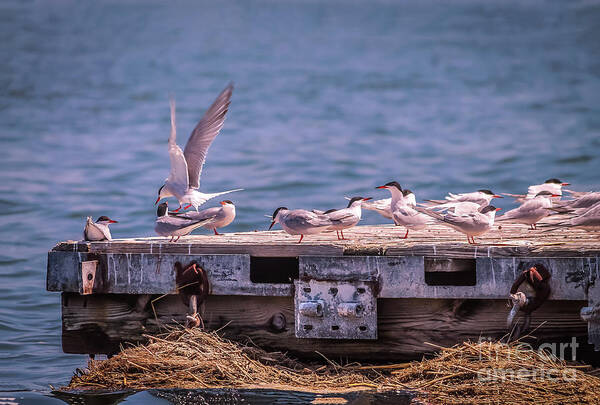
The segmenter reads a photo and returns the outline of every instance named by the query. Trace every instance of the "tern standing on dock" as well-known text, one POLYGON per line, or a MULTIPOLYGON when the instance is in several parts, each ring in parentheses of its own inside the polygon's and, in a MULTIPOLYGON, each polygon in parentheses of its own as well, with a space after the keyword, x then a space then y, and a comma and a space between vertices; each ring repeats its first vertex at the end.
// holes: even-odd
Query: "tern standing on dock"
POLYGON ((409 230, 420 230, 425 228, 428 222, 427 216, 424 215, 416 210, 413 206, 409 204, 410 199, 404 197, 403 190, 399 183, 393 181, 381 186, 375 187, 378 189, 386 189, 390 191, 392 195, 391 208, 394 224, 404 226, 406 229, 405 240, 408 236, 409 230))
POLYGON ((158 205, 155 229, 156 233, 161 236, 171 236, 170 243, 176 237, 175 242, 177 242, 181 236, 185 236, 191 233, 195 229, 208 224, 215 219, 212 217, 206 218, 202 220, 197 220, 182 218, 175 216, 169 216, 167 203, 162 203, 158 205))
POLYGON ((572 211, 572 216, 567 220, 554 224, 548 224, 548 227, 553 229, 562 228, 576 228, 583 229, 587 231, 600 231, 600 201, 594 205, 588 208, 579 208, 572 211))
POLYGON ((522 203, 526 202, 528 200, 535 199, 538 194, 543 191, 549 192, 555 195, 550 201, 556 202, 560 200, 562 196, 562 187, 565 186, 570 185, 570 183, 563 182, 556 178, 552 178, 547 180, 543 184, 533 185, 529 186, 527 195, 512 194, 504 193, 504 195, 510 196, 516 198, 517 202, 522 203))
POLYGON ((83 235, 85 241, 99 241, 106 240, 111 241, 112 239, 111 233, 109 227, 110 224, 114 223, 118 223, 118 221, 111 220, 108 216, 100 216, 95 223, 88 215, 86 222, 83 235))
POLYGON ((343 229, 348 229, 356 226, 361 219, 362 211, 361 207, 364 201, 370 200, 372 198, 354 197, 349 201, 347 208, 336 210, 329 210, 324 213, 330 220, 337 222, 328 229, 335 230, 338 235, 338 240, 345 240, 343 233, 343 229))
MULTIPOLYGON (((362 208, 368 210, 374 211, 378 213, 384 217, 393 220, 391 206, 392 198, 388 198, 384 199, 377 200, 370 202, 365 202, 362 204, 362 208)), ((411 190, 407 189, 403 189, 402 191, 404 199, 408 205, 412 206, 416 206, 416 199, 414 194, 411 190)))
POLYGON ((480 210, 461 215, 453 213, 441 214, 429 209, 419 207, 417 210, 436 219, 442 224, 450 227, 468 236, 468 244, 475 244, 474 236, 479 236, 491 230, 494 223, 495 215, 502 208, 497 208, 491 205, 488 205, 480 210))
POLYGON ((536 229, 536 223, 551 214, 552 202, 551 198, 559 196, 548 191, 541 191, 533 199, 527 200, 519 207, 507 212, 495 220, 499 222, 505 221, 528 225, 529 225, 532 230, 536 229))
POLYGON ((297 243, 301 243, 304 235, 315 234, 321 233, 327 231, 336 221, 332 221, 326 214, 319 214, 309 211, 300 209, 290 210, 286 207, 279 207, 274 212, 272 216, 272 222, 269 227, 269 231, 276 223, 280 224, 285 232, 291 235, 300 235, 300 239, 297 243))
POLYGON ((178 199, 180 206, 177 211, 186 203, 186 209, 192 206, 196 209, 210 199, 217 196, 242 190, 238 189, 215 193, 203 193, 198 190, 200 183, 201 172, 204 165, 209 147, 222 128, 230 102, 233 89, 233 85, 229 84, 220 94, 196 126, 189 138, 184 151, 176 144, 175 102, 171 99, 170 103, 171 111, 171 131, 168 143, 171 166, 169 176, 166 180, 164 185, 160 187, 155 205, 162 199, 173 196, 178 199))
POLYGON ((585 208, 590 208, 600 202, 600 192, 577 192, 574 196, 575 198, 571 200, 560 201, 560 202, 554 204, 554 208, 559 212, 568 211, 568 210, 585 208))
POLYGON ((230 224, 235 219, 236 213, 235 206, 231 200, 225 200, 220 202, 221 206, 210 208, 196 212, 194 211, 172 215, 175 217, 200 221, 212 218, 214 220, 202 227, 213 230, 215 235, 222 235, 217 232, 217 228, 222 228, 230 224))

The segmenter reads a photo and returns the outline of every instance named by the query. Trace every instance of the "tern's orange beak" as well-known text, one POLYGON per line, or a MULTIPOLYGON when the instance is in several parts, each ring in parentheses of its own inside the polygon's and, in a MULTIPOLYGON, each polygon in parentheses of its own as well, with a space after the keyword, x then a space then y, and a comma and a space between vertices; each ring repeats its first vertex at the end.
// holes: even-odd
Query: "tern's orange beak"
POLYGON ((498 211, 502 210, 502 208, 496 208, 496 211, 498 211))
POLYGON ((566 186, 570 185, 570 183, 561 183, 561 186, 566 186))
POLYGON ((226 205, 225 201, 221 201, 220 204, 224 206, 225 205, 226 205))
POLYGON ((556 194, 552 194, 551 197, 561 197, 561 195, 556 194))
POLYGON ((160 196, 159 196, 156 201, 155 204, 155 205, 158 204, 158 203, 160 200, 161 199, 160 196))
POLYGON ((377 186, 376 189, 387 189, 387 186, 383 185, 385 186, 377 186))
POLYGON ((268 230, 272 230, 270 229, 275 225, 275 221, 273 221, 269 227, 268 230))
POLYGON ((363 198, 363 201, 367 201, 373 199, 370 197, 366 198, 363 198))
POLYGON ((118 221, 113 220, 109 220, 109 223, 118 223, 118 221))
POLYGON ((503 198, 503 196, 497 195, 493 195, 492 199, 493 198, 503 198))

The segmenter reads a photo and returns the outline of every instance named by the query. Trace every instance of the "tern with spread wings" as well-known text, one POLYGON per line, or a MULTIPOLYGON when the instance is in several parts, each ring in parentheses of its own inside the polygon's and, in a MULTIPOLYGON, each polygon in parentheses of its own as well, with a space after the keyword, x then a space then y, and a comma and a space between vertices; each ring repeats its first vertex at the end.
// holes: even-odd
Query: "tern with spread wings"
POLYGON ((179 201, 180 207, 175 212, 185 205, 184 210, 192 206, 196 209, 210 199, 225 194, 242 190, 238 189, 215 193, 204 193, 199 191, 201 173, 210 146, 222 127, 226 117, 234 85, 229 84, 219 95, 196 126, 189 138, 184 150, 179 147, 176 142, 175 101, 170 99, 171 115, 171 131, 168 143, 171 166, 169 176, 158 191, 158 197, 155 204, 165 198, 173 196, 179 201))

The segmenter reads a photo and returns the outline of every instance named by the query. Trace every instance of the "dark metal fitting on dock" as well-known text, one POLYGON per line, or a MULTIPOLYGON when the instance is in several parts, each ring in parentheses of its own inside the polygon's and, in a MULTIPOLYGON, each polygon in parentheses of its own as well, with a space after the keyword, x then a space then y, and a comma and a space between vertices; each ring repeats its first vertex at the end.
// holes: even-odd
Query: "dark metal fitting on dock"
POLYGON ((595 306, 591 306, 583 307, 580 312, 581 319, 588 322, 595 321, 597 322, 600 321, 600 304, 599 304, 595 306))
POLYGON ((361 317, 364 311, 364 307, 360 303, 350 302, 346 302, 338 304, 338 315, 345 317, 350 317, 354 318, 361 317))
POLYGON ((96 271, 98 264, 98 260, 93 260, 89 261, 81 261, 81 274, 82 288, 79 294, 85 295, 89 295, 93 293, 96 271))
POLYGON ((198 309, 199 297, 196 295, 190 295, 188 303, 189 309, 189 313, 186 317, 186 327, 191 328, 198 327, 201 325, 202 321, 198 313, 198 309))
POLYGON ((323 311, 324 303, 321 299, 317 301, 311 301, 303 302, 299 303, 298 312, 305 316, 312 317, 323 317, 323 311))
POLYGON ((531 318, 531 313, 542 305, 548 298, 551 292, 550 283, 551 274, 542 263, 536 263, 522 271, 513 284, 510 291, 510 296, 513 306, 507 318, 507 326, 510 330, 514 326, 517 312, 524 312, 525 314, 523 323, 520 327, 516 327, 514 333, 514 338, 519 338, 525 331, 529 329, 531 318), (517 291, 524 281, 534 290, 534 297, 527 297, 523 292, 517 291))
POLYGON ((208 295, 210 290, 210 286, 206 272, 194 261, 184 268, 179 261, 175 263, 176 275, 178 290, 188 305, 188 315, 186 315, 186 327, 192 328, 201 326, 202 320, 198 312, 198 307, 204 302, 208 295))
POLYGON ((206 297, 209 293, 210 287, 207 275, 203 268, 201 267, 194 261, 184 268, 180 262, 175 262, 176 277, 177 287, 179 292, 188 295, 197 295, 201 297, 200 302, 203 302, 206 297))

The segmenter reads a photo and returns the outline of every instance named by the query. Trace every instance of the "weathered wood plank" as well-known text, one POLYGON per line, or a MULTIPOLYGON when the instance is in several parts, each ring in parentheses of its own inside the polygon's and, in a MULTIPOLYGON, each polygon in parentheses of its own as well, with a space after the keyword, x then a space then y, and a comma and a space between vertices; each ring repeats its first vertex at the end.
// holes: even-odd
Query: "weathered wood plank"
POLYGON ((80 292, 82 283, 79 262, 94 259, 98 261, 93 289, 93 293, 131 294, 177 294, 177 284, 176 263, 180 263, 183 268, 194 262, 204 269, 210 282, 211 289, 210 293, 214 295, 251 295, 292 296, 292 284, 252 283, 250 279, 250 255, 213 255, 139 254, 99 254, 75 252, 50 252, 48 261, 47 287, 49 291, 80 292))
MULTIPOLYGON (((450 346, 468 339, 500 338, 506 334, 506 300, 394 299, 378 299, 378 339, 374 341, 358 341, 297 339, 294 334, 294 316, 293 297, 209 296, 203 307, 202 314, 205 327, 214 330, 224 328, 221 333, 230 338, 251 341, 259 346, 287 352, 304 357, 318 357, 316 350, 329 357, 370 361, 395 361, 419 358, 424 354, 433 352, 435 348, 425 342, 443 346, 450 346), (279 320, 283 317, 284 327, 274 327, 274 318, 279 320)), ((117 350, 121 341, 140 341, 143 333, 155 333, 165 324, 184 323, 187 307, 180 296, 170 295, 155 302, 156 316, 149 306, 141 313, 135 311, 135 297, 120 295, 100 295, 84 297, 66 292, 63 296, 63 349, 70 353, 110 353, 117 350)), ((587 303, 580 301, 554 301, 546 303, 533 314, 531 326, 539 342, 570 341, 574 336, 582 346, 586 342, 587 325, 579 318, 579 309, 587 303)))
MULTIPOLYGON (((507 297, 513 282, 524 269, 537 263, 544 264, 551 274, 552 300, 585 300, 592 271, 597 271, 600 261, 596 258, 474 258, 473 286, 452 282, 452 275, 448 278, 447 285, 428 284, 425 269, 425 258, 417 256, 337 256, 333 257, 313 256, 300 256, 298 260, 300 280, 375 281, 378 286, 377 297, 384 298, 474 298, 502 299, 507 297)), ((49 257, 47 286, 50 291, 82 292, 82 284, 80 261, 97 260, 98 264, 93 289, 93 293, 136 294, 177 294, 176 262, 185 268, 194 261, 206 271, 213 295, 246 295, 291 296, 293 289, 291 283, 252 283, 250 255, 122 254, 113 253, 101 254, 74 252, 50 252, 49 257)))
POLYGON ((353 280, 368 281, 377 281, 379 285, 378 298, 453 298, 502 299, 507 298, 511 287, 520 272, 537 263, 543 264, 550 272, 552 276, 550 284, 552 289, 550 299, 561 300, 587 300, 587 288, 591 271, 598 268, 600 261, 596 258, 475 258, 476 281, 475 285, 430 285, 426 282, 424 258, 416 256, 397 257, 365 256, 345 256, 332 258, 324 257, 299 257, 300 279, 331 280, 349 281, 353 280))
POLYGON ((600 255, 600 238, 598 234, 572 229, 563 229, 552 232, 545 232, 541 230, 529 231, 526 226, 508 224, 503 226, 501 231, 496 229, 477 239, 478 245, 469 245, 462 234, 441 225, 433 225, 422 231, 411 231, 408 239, 400 239, 404 234, 404 228, 390 225, 360 226, 346 232, 349 240, 337 241, 334 233, 307 236, 301 244, 297 244, 297 238, 286 234, 281 231, 233 233, 221 236, 195 235, 184 237, 177 243, 169 243, 167 238, 150 238, 116 239, 111 242, 94 242, 72 241, 62 242, 54 247, 54 251, 72 251, 106 253, 199 254, 247 254, 255 256, 287 257, 303 255, 324 256, 354 255, 388 255, 403 256, 407 255, 456 258, 497 257, 583 257, 600 255))

